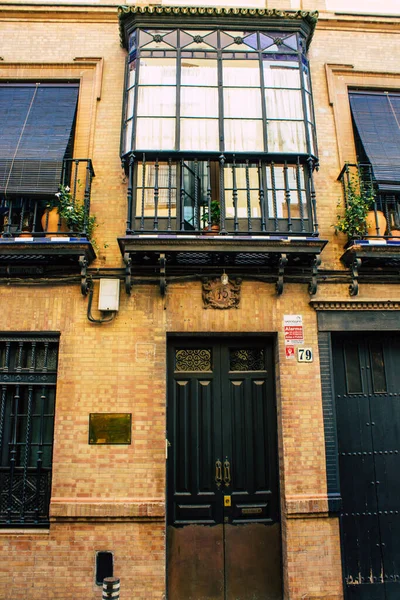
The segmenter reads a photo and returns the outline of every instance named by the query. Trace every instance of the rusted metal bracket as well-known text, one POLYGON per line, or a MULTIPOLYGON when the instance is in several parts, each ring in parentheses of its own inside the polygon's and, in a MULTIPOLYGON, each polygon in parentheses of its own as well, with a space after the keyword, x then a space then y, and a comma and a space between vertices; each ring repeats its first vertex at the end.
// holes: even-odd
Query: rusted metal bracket
POLYGON ((132 281, 131 264, 132 261, 129 253, 124 253, 124 257, 123 258, 125 265, 125 289, 127 294, 130 296, 133 285, 132 281))
POLYGON ((284 273, 285 265, 286 267, 288 261, 287 256, 286 254, 281 254, 279 259, 278 272, 278 279, 276 283, 276 291, 278 295, 281 295, 283 291, 284 281, 284 273))
POLYGON ((89 289, 89 285, 87 279, 87 270, 88 262, 85 256, 81 255, 79 258, 79 265, 81 268, 81 292, 83 296, 87 296, 89 289))
POLYGON ((161 296, 164 297, 166 293, 167 284, 166 279, 166 258, 164 253, 160 253, 159 261, 160 267, 160 288, 161 296))
POLYGON ((358 279, 359 274, 358 271, 361 266, 362 262, 362 258, 355 258, 352 263, 351 266, 352 278, 352 282, 349 287, 349 292, 351 296, 355 296, 358 295, 359 288, 358 279))
POLYGON ((308 291, 310 295, 314 295, 317 291, 318 284, 317 283, 318 267, 319 267, 321 263, 321 259, 320 255, 316 255, 314 259, 312 265, 311 277, 311 281, 309 285, 308 291))

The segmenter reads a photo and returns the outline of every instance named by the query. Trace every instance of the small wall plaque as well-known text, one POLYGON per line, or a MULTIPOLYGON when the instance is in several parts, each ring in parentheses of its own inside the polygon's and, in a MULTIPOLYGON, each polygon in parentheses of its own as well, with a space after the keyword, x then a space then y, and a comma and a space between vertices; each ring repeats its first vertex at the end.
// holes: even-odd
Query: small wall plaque
POLYGON ((233 281, 229 279, 227 283, 222 283, 220 278, 209 279, 207 278, 203 278, 202 292, 203 298, 204 308, 224 309, 237 308, 239 307, 240 299, 240 295, 242 279, 237 278, 233 281))
POLYGON ((131 425, 132 417, 130 413, 89 413, 89 444, 104 445, 131 444, 131 425))

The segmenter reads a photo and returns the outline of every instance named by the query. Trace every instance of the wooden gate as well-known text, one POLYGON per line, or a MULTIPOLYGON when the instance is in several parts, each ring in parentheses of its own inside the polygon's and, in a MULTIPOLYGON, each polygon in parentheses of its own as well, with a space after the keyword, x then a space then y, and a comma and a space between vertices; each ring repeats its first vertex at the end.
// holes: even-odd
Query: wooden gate
POLYGON ((343 563, 346 597, 350 600, 398 600, 400 596, 400 462, 399 458, 400 442, 400 336, 386 334, 341 335, 334 338, 333 345, 340 481, 342 499, 341 528, 343 563))
POLYGON ((276 415, 273 378, 272 342, 249 342, 233 339, 215 342, 204 339, 193 341, 177 341, 169 346, 168 445, 168 502, 167 521, 168 555, 168 600, 281 600, 281 560, 276 445, 276 415))

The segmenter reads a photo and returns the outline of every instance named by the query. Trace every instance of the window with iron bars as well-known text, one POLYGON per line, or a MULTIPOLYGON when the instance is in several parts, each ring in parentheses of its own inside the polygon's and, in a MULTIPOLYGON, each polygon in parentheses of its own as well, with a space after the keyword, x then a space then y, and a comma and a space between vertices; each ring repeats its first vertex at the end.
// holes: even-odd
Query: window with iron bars
POLYGON ((0 420, 0 527, 30 526, 48 526, 51 485, 55 403, 58 353, 58 335, 0 335, 0 371, 1 393, 0 420))

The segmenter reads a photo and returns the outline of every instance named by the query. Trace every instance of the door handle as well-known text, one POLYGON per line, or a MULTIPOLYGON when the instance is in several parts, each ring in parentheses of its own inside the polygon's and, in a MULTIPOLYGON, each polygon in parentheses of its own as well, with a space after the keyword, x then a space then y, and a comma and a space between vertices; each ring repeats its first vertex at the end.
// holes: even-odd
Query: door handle
POLYGON ((219 488, 222 482, 222 464, 220 460, 218 459, 215 463, 215 481, 218 488, 219 488))
POLYGON ((227 456, 224 462, 224 482, 226 487, 228 487, 229 486, 231 482, 231 478, 230 463, 228 460, 227 456))

